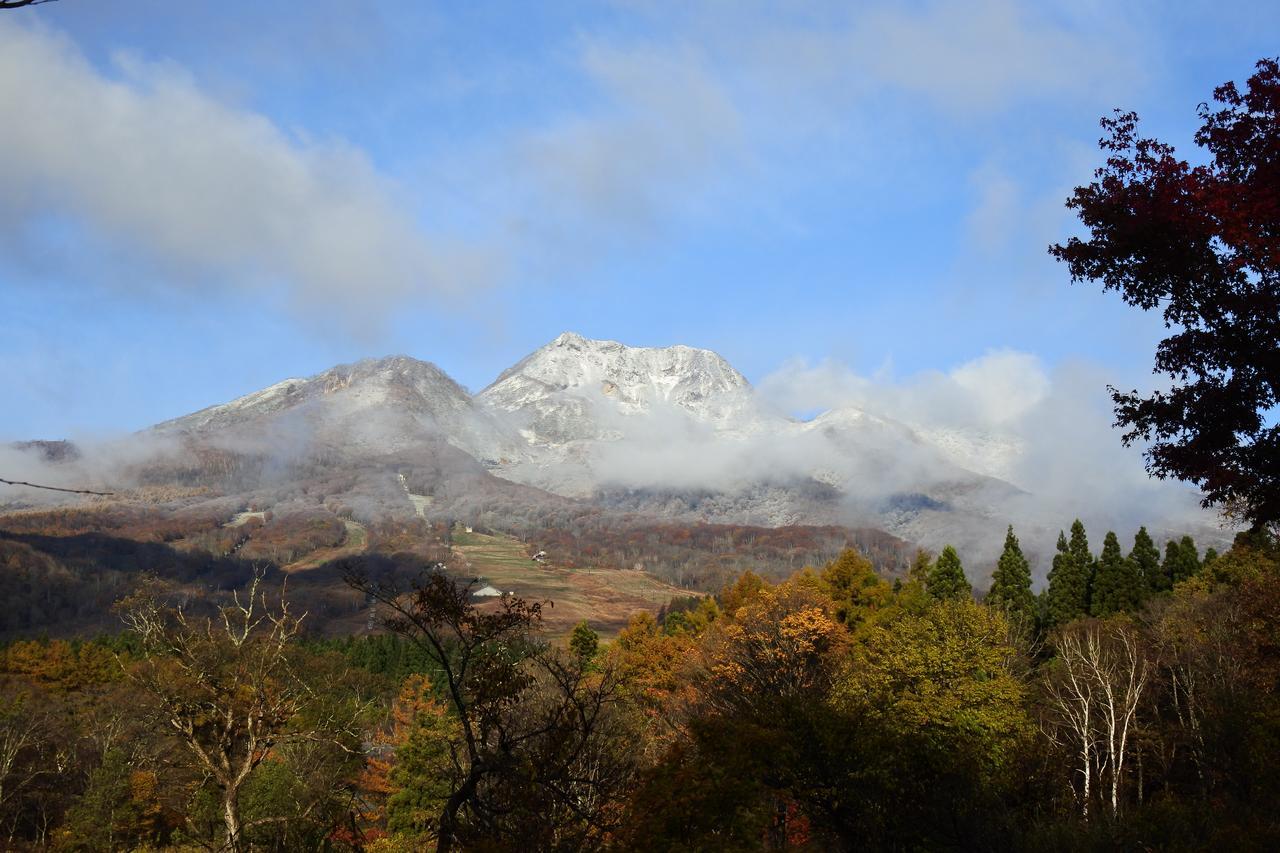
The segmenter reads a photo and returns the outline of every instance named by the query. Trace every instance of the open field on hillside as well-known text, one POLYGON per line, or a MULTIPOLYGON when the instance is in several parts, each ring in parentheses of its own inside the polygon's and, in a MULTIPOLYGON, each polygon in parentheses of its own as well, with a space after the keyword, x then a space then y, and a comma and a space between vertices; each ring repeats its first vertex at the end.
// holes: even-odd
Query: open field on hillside
POLYGON ((642 571, 600 568, 570 569, 533 560, 523 543, 511 537, 458 532, 453 535, 454 552, 468 571, 480 580, 480 585, 487 584, 530 600, 549 601, 543 610, 545 628, 551 637, 563 637, 583 618, 604 637, 613 637, 625 625, 632 614, 640 610, 654 611, 673 597, 690 595, 689 591, 665 583, 642 571))

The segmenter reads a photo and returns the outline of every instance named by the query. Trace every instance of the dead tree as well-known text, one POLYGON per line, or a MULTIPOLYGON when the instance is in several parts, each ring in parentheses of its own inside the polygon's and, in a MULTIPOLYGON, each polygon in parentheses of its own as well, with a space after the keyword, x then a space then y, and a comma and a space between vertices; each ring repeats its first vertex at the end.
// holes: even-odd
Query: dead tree
POLYGON ((125 623, 140 637, 143 662, 129 671, 132 679, 155 701, 157 722, 184 744, 194 766, 214 782, 220 794, 225 835, 223 849, 238 852, 246 849, 245 832, 260 823, 275 822, 280 818, 265 818, 246 824, 241 821, 239 795, 250 775, 273 751, 302 742, 334 743, 343 748, 360 741, 356 714, 323 716, 296 726, 303 709, 321 706, 316 692, 295 670, 290 656, 305 615, 295 618, 285 600, 272 608, 261 588, 263 573, 259 569, 242 601, 240 594, 214 618, 194 619, 181 607, 165 607, 155 597, 144 596, 129 603, 124 610, 125 623))

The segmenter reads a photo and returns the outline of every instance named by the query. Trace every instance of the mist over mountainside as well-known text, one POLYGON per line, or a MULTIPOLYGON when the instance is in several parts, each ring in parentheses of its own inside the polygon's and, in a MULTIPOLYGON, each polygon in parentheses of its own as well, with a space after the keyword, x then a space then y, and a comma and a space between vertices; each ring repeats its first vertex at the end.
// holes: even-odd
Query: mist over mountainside
MULTIPOLYGON (((650 519, 764 526, 835 525, 874 527, 934 550, 956 544, 981 583, 1010 523, 1017 525, 1030 552, 1043 554, 1070 516, 1059 501, 1003 478, 1018 470, 1023 449, 1016 439, 973 428, 916 427, 858 406, 843 405, 804 421, 788 415, 715 352, 682 346, 647 349, 565 333, 512 366, 481 392, 473 395, 433 364, 402 356, 363 360, 306 378, 285 379, 257 392, 162 423, 121 442, 48 461, 47 454, 10 450, 9 469, 32 468, 54 483, 84 481, 212 492, 205 499, 225 503, 227 511, 267 507, 301 513, 320 505, 368 522, 390 517, 469 520, 497 526, 517 526, 576 506, 650 519)), ((1158 537, 1163 526, 1178 534, 1206 518, 1142 518, 1158 537)), ((1085 519, 1123 529, 1129 520, 1085 519)), ((49 497, 26 492, 23 500, 48 501, 49 497)))

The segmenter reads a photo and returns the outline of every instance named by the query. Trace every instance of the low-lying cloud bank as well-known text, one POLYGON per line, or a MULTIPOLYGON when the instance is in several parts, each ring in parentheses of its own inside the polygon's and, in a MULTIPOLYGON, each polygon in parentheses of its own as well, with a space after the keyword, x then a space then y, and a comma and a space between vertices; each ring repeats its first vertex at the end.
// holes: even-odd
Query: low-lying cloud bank
POLYGON ((997 350, 946 371, 929 371, 899 380, 887 375, 861 375, 839 363, 791 363, 760 382, 759 395, 786 411, 807 411, 852 406, 904 422, 962 466, 1009 481, 1029 494, 1006 507, 1011 521, 1059 528, 1078 516, 1088 522, 1098 538, 1107 529, 1115 529, 1124 538, 1141 524, 1202 529, 1217 524, 1217 514, 1200 509, 1198 492, 1190 484, 1152 479, 1144 470, 1141 446, 1124 447, 1116 427, 1106 386, 1117 379, 1098 365, 1076 360, 1048 369, 1035 355, 1009 350, 997 350))

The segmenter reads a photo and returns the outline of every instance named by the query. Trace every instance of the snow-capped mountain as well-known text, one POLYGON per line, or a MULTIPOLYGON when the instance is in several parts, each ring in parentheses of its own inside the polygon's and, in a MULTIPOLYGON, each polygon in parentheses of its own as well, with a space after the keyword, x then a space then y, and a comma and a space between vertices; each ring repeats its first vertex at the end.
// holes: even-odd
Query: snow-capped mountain
POLYGON ((501 478, 569 497, 595 500, 628 511, 769 524, 868 521, 921 536, 920 519, 936 515, 980 517, 995 495, 1013 494, 1016 488, 956 463, 963 437, 944 436, 940 443, 901 423, 854 407, 834 410, 804 422, 764 406, 745 377, 716 353, 686 346, 634 347, 566 332, 524 358, 474 397, 433 364, 399 356, 339 366, 310 378, 286 380, 249 395, 157 426, 156 433, 190 435, 224 446, 256 442, 268 452, 297 443, 315 444, 346 457, 392 453, 432 453, 440 441, 466 453, 501 478))
POLYGON ((383 451, 410 445, 423 434, 438 437, 480 460, 495 460, 519 451, 519 441, 462 387, 435 365, 402 355, 337 366, 312 377, 288 379, 240 398, 157 425, 154 430, 162 434, 180 434, 248 440, 261 439, 318 441, 356 451, 367 449, 383 451))
MULTIPOLYGON (((515 364, 474 396, 434 365, 401 355, 338 366, 312 377, 286 380, 240 398, 156 426, 152 434, 265 458, 308 459, 309 470, 324 464, 367 478, 375 463, 417 479, 416 494, 461 500, 469 491, 527 487, 520 500, 538 500, 537 493, 590 501, 606 508, 662 517, 771 525, 803 523, 873 525, 933 547, 949 542, 998 542, 1002 515, 994 507, 1020 490, 956 462, 977 457, 959 436, 934 437, 871 411, 845 407, 802 422, 764 404, 745 377, 715 352, 683 346, 637 347, 564 333, 515 364)), ((397 481, 388 500, 406 489, 397 481)), ((448 512, 442 499, 433 511, 448 512)))
POLYGON ((828 524, 877 528, 931 549, 951 544, 979 564, 993 560, 1011 520, 1028 541, 1050 547, 1062 506, 1033 494, 1039 484, 1017 482, 1023 448, 1011 436, 904 423, 863 408, 845 406, 804 421, 775 410, 722 356, 686 346, 636 347, 564 333, 515 364, 474 396, 434 365, 402 355, 341 365, 308 378, 287 379, 245 396, 158 425, 138 436, 137 447, 111 450, 108 461, 68 458, 56 474, 71 482, 131 482, 233 513, 255 505, 297 512, 317 504, 360 520, 421 516, 438 520, 481 519, 487 525, 519 524, 535 528, 557 513, 624 513, 616 517, 761 525, 828 524))
POLYGON ((477 396, 481 402, 494 409, 523 416, 525 436, 533 444, 548 444, 609 435, 610 414, 645 415, 662 408, 676 408, 699 421, 725 427, 739 426, 752 410, 751 386, 743 376, 715 352, 683 346, 660 348, 626 346, 614 341, 590 340, 573 333, 565 333, 511 367, 477 396))

